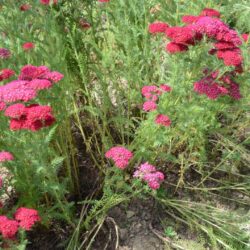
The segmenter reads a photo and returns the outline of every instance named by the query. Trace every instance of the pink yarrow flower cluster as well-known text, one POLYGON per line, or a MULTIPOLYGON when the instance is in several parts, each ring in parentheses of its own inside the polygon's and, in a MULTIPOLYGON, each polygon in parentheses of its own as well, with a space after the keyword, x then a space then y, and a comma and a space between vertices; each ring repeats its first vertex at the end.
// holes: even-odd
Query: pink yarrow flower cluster
POLYGON ((1 151, 3 152, 0 152, 0 163, 3 162, 10 161, 14 160, 14 159, 13 155, 9 152, 5 151, 1 151))
POLYGON ((46 66, 41 66, 37 67, 32 65, 25 65, 21 70, 18 81, 17 79, 0 87, 0 102, 9 103, 20 101, 28 102, 36 97, 38 92, 43 89, 47 89, 53 86, 53 84, 61 80, 64 77, 61 73, 54 71, 51 72, 46 66))
POLYGON ((105 155, 107 159, 112 159, 117 167, 121 169, 125 169, 128 165, 130 160, 133 156, 133 153, 127 149, 123 147, 119 146, 115 146, 108 150, 105 155))
POLYGON ((141 91, 142 95, 146 98, 147 101, 143 103, 143 110, 147 112, 150 111, 155 110, 157 109, 157 105, 156 102, 161 94, 165 92, 169 92, 173 89, 171 87, 166 84, 161 84, 160 87, 154 86, 155 85, 144 86, 141 91))
POLYGON ((171 40, 166 46, 166 50, 171 54, 187 51, 189 46, 193 46, 205 36, 209 38, 214 41, 215 51, 218 58, 224 61, 225 66, 234 66, 236 67, 242 64, 243 60, 242 54, 240 49, 238 46, 242 45, 242 40, 237 33, 237 32, 230 28, 224 23, 219 19, 220 14, 217 10, 206 8, 202 10, 199 16, 183 16, 182 21, 187 25, 183 26, 167 27, 166 26, 165 31, 166 36, 171 40))
POLYGON ((18 231, 19 227, 24 229, 25 230, 29 231, 35 223, 40 221, 41 219, 37 211, 37 210, 21 207, 20 209, 19 207, 14 215, 14 219, 9 219, 5 216, 0 216, 0 233, 2 234, 3 238, 10 239, 15 239, 15 237, 18 231))
MULTIPOLYGON (((216 99, 221 96, 228 95, 235 99, 240 99, 241 97, 239 85, 231 78, 235 76, 235 73, 239 74, 243 72, 243 59, 242 52, 239 46, 242 44, 242 41, 247 41, 248 37, 246 33, 239 37, 236 31, 232 29, 219 19, 220 15, 219 11, 205 7, 198 16, 183 16, 182 21, 187 25, 166 28, 165 34, 171 41, 167 44, 166 49, 171 54, 187 51, 189 47, 195 45, 205 36, 212 42, 213 48, 208 53, 211 55, 216 55, 218 59, 222 60, 226 66, 232 66, 236 68, 232 71, 224 74, 226 76, 230 75, 231 83, 226 83, 211 76, 212 75, 207 75, 203 78, 195 83, 194 84, 194 91, 200 94, 205 94, 210 99, 216 99)), ((222 75, 221 79, 223 79, 222 75)))
POLYGON ((0 48, 0 59, 8 59, 11 55, 11 53, 8 49, 4 48, 0 48))
POLYGON ((164 177, 165 178, 163 173, 159 171, 157 171, 155 166, 151 165, 147 162, 145 163, 140 165, 139 168, 135 171, 133 176, 136 178, 139 178, 145 181, 151 189, 155 190, 159 188, 161 183, 164 181, 164 177))
POLYGON ((10 130, 18 130, 25 129, 33 131, 37 131, 44 127, 50 126, 56 121, 52 113, 52 108, 48 106, 43 106, 36 104, 26 106, 22 103, 15 103, 18 102, 27 102, 33 100, 37 95, 40 90, 48 89, 63 78, 62 74, 56 71, 51 71, 45 66, 41 66, 25 65, 21 70, 21 72, 17 80, 8 83, 0 87, 0 110, 5 110, 5 116, 11 118, 10 123, 10 130))

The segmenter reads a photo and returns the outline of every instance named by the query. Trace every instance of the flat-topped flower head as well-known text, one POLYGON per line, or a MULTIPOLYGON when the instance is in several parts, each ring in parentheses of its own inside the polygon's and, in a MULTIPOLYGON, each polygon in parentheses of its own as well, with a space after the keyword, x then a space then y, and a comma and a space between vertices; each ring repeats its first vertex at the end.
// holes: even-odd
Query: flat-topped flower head
POLYGON ((35 44, 31 42, 27 42, 23 44, 22 47, 24 51, 28 51, 34 49, 35 48, 35 44))
POLYGON ((188 46, 180 43, 173 42, 169 42, 166 46, 166 51, 171 54, 173 54, 186 51, 188 50, 188 46))
POLYGON ((157 108, 157 104, 153 101, 148 101, 144 102, 143 106, 143 110, 147 112, 150 111, 156 110, 157 108))
POLYGON ((16 232, 17 234, 18 228, 19 226, 17 221, 8 219, 6 216, 0 216, 0 231, 3 237, 4 238, 11 239, 15 238, 16 232))
POLYGON ((204 16, 217 17, 219 18, 220 16, 220 12, 214 9, 210 8, 205 8, 201 11, 200 16, 204 16))
POLYGON ((20 119, 20 117, 26 115, 26 109, 25 105, 21 103, 17 103, 12 105, 7 108, 6 109, 4 115, 11 118, 20 119))
POLYGON ((19 223, 19 226, 26 230, 31 230, 32 226, 37 222, 41 220, 40 216, 39 215, 37 210, 33 209, 25 208, 26 207, 21 207, 20 209, 19 207, 14 215, 15 220, 19 223))
POLYGON ((159 114, 158 114, 155 119, 155 123, 161 125, 166 126, 164 127, 169 127, 171 125, 171 121, 169 117, 167 115, 159 114))
POLYGON ((149 25, 149 32, 152 34, 161 33, 165 33, 166 29, 170 26, 166 23, 162 22, 155 22, 149 25))
POLYGON ((28 4, 23 4, 20 6, 20 10, 22 11, 26 11, 32 8, 31 7, 29 4, 28 4))
POLYGON ((34 104, 27 107, 25 107, 24 114, 18 118, 12 118, 10 122, 10 129, 13 130, 21 130, 25 129, 26 130, 37 131, 45 127, 51 126, 55 121, 55 119, 52 113, 52 110, 50 106, 43 106, 35 104, 34 104))
POLYGON ((0 163, 3 162, 10 161, 14 160, 14 159, 13 155, 9 152, 5 151, 1 151, 3 152, 0 152, 0 163))
POLYGON ((123 169, 127 167, 130 160, 133 156, 133 153, 127 149, 123 147, 119 146, 115 146, 108 150, 105 155, 107 157, 105 158, 112 159, 115 163, 115 164, 118 168, 123 169))
POLYGON ((145 181, 151 189, 155 190, 159 188, 161 183, 164 181, 164 177, 165 178, 163 173, 159 171, 156 171, 156 167, 147 162, 145 163, 140 165, 136 171, 134 172, 133 177, 138 178, 139 178, 145 181))
POLYGON ((5 69, 0 70, 0 81, 7 79, 13 76, 15 73, 13 70, 7 68, 5 69))

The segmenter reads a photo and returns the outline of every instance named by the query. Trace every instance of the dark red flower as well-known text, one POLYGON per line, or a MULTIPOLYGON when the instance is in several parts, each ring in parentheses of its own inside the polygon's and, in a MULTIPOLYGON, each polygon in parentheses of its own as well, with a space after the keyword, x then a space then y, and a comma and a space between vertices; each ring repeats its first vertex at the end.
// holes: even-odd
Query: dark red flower
POLYGON ((200 16, 204 16, 217 17, 219 18, 220 16, 220 12, 214 9, 209 8, 205 8, 205 10, 204 8, 200 14, 200 16))
POLYGON ((166 29, 170 26, 166 23, 162 22, 156 22, 149 25, 149 31, 151 34, 160 33, 165 33, 166 29))
POLYGON ((173 42, 169 42, 171 43, 168 43, 166 47, 166 51, 170 53, 171 54, 177 53, 181 52, 186 51, 188 50, 188 46, 187 46, 183 44, 173 42))

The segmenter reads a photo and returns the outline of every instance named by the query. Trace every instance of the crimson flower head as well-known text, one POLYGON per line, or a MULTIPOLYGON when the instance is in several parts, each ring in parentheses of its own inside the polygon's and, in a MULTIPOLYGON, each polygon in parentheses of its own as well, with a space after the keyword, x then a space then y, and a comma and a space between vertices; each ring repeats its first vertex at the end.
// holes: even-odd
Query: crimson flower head
POLYGON ((105 3, 109 2, 111 0, 98 0, 98 2, 105 3))
POLYGON ((171 121, 169 117, 165 115, 161 114, 158 114, 155 119, 155 123, 161 125, 166 126, 164 127, 169 127, 171 125, 171 121))
POLYGON ((2 59, 6 59, 10 57, 11 55, 11 53, 8 49, 4 48, 0 48, 0 58, 2 59))
POLYGON ((160 33, 165 33, 166 29, 170 26, 166 23, 162 22, 156 22, 149 25, 149 31, 151 34, 160 33))
POLYGON ((0 216, 0 231, 3 237, 3 238, 12 239, 14 238, 18 230, 18 223, 17 221, 8 219, 6 216, 0 216))
POLYGON ((12 154, 9 152, 3 151, 1 152, 0 153, 0 163, 3 162, 10 161, 14 160, 14 158, 12 154))
POLYGON ((91 29, 91 24, 85 20, 84 19, 80 19, 79 22, 80 27, 85 30, 89 29, 90 27, 91 29))
POLYGON ((0 81, 7 79, 13 76, 15 73, 13 70, 6 68, 7 69, 2 69, 0 72, 0 81))
POLYGON ((14 215, 15 220, 18 222, 20 227, 24 229, 29 231, 35 223, 41 220, 40 216, 39 215, 37 210, 33 209, 25 208, 26 207, 21 207, 20 209, 19 207, 14 215))
POLYGON ((220 16, 220 12, 214 9, 209 8, 205 8, 205 10, 204 8, 200 14, 200 16, 204 16, 217 17, 219 18, 220 16))
POLYGON ((166 47, 166 51, 171 54, 173 54, 186 51, 188 50, 188 46, 185 45, 180 43, 171 42, 169 43, 168 43, 166 47))
POLYGON ((172 89, 169 85, 165 84, 161 84, 160 87, 160 89, 164 91, 165 92, 170 92, 172 89))
POLYGON ((245 33, 241 35, 242 39, 246 42, 247 42, 249 38, 249 34, 245 33))
POLYGON ((35 44, 31 42, 27 42, 23 44, 22 47, 24 51, 28 51, 35 48, 35 44))
POLYGON ((57 4, 58 2, 58 0, 40 0, 40 3, 44 5, 51 5, 49 4, 53 2, 53 4, 57 4))
MULTIPOLYGON (((50 106, 43 106, 35 104, 25 107, 24 111, 22 108, 19 113, 18 113, 18 109, 14 114, 14 112, 9 115, 17 114, 16 113, 20 114, 18 118, 12 118, 10 122, 10 129, 13 130, 20 130, 24 129, 33 131, 37 131, 45 127, 51 126, 55 121, 55 119, 52 113, 52 110, 50 106)), ((9 111, 8 114, 10 113, 9 111)))
POLYGON ((114 161, 116 166, 121 169, 125 169, 126 168, 128 164, 130 159, 133 157, 133 153, 127 149, 123 147, 119 146, 115 146, 117 147, 113 147, 106 152, 105 157, 114 161))
POLYGON ((26 11, 30 9, 32 7, 28 4, 24 4, 20 6, 20 10, 22 11, 26 11))

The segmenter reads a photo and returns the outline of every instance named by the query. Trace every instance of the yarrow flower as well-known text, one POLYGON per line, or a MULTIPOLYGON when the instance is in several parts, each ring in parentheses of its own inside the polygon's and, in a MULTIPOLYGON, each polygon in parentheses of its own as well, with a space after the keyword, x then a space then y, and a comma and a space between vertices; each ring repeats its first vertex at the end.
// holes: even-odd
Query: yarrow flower
POLYGON ((35 48, 35 44, 31 42, 27 42, 23 44, 22 47, 24 51, 28 51, 35 48))
POLYGON ((41 220, 40 216, 39 215, 37 210, 33 209, 25 208, 26 207, 21 207, 20 209, 19 207, 14 215, 15 220, 18 222, 20 227, 28 231, 31 230, 32 226, 37 222, 41 220))
POLYGON ((12 239, 14 238, 18 230, 18 223, 17 221, 8 219, 6 216, 0 216, 0 231, 3 237, 3 238, 12 239))
POLYGON ((30 9, 32 7, 28 4, 22 4, 20 7, 21 12, 22 11, 26 11, 30 9))
POLYGON ((44 5, 51 5, 49 4, 53 2, 53 4, 57 4, 58 2, 58 0, 40 0, 40 3, 44 5))
POLYGON ((121 169, 125 169, 127 166, 130 160, 133 156, 133 153, 127 149, 123 147, 119 146, 115 146, 108 150, 105 155, 107 159, 112 159, 117 167, 121 169))
POLYGON ((11 55, 11 53, 8 49, 4 48, 0 48, 0 58, 2 59, 6 59, 10 57, 11 55))
POLYGON ((109 2, 111 0, 98 0, 98 2, 105 3, 109 2))
POLYGON ((166 126, 164 127, 169 127, 171 125, 171 121, 169 117, 165 115, 161 114, 158 114, 155 119, 155 123, 161 125, 166 126))
POLYGON ((150 111, 156 110, 157 108, 157 104, 153 101, 148 101, 144 102, 143 106, 143 110, 147 112, 150 111))
POLYGON ((13 76, 15 73, 13 70, 6 68, 7 69, 2 69, 0 72, 0 81, 7 79, 13 76))
POLYGON ((80 27, 85 30, 89 29, 90 27, 91 29, 91 24, 85 20, 84 19, 80 19, 79 22, 80 27))
POLYGON ((241 35, 241 36, 245 43, 246 42, 247 42, 249 38, 249 34, 245 33, 241 35))
POLYGON ((168 43, 166 47, 166 51, 170 53, 171 54, 173 54, 186 51, 188 50, 188 46, 187 46, 183 44, 173 42, 169 42, 171 43, 168 43))
POLYGON ((9 152, 3 151, 1 152, 0 153, 0 162, 3 162, 10 161, 14 160, 14 158, 12 154, 9 152))
MULTIPOLYGON (((218 79, 217 78, 219 73, 217 70, 216 72, 212 72, 200 80, 194 83, 194 91, 198 93, 199 94, 204 94, 210 99, 216 99, 221 96, 228 95, 237 100, 241 98, 240 90, 238 84, 232 80, 233 75, 232 73, 228 74, 225 74, 218 79)), ((208 72, 203 72, 206 73, 208 72)))
POLYGON ((142 179, 143 180, 148 184, 151 189, 155 190, 159 188, 161 183, 164 181, 164 177, 165 178, 163 173, 159 171, 156 171, 156 167, 147 162, 145 163, 140 165, 138 169, 134 172, 133 177, 142 179))
POLYGON ((18 114, 20 116, 17 118, 11 118, 10 125, 10 129, 13 130, 20 130, 24 129, 33 131, 37 131, 44 127, 47 127, 52 125, 55 121, 55 119, 52 113, 52 110, 50 106, 41 106, 36 104, 32 104, 24 109, 20 106, 20 110, 16 109, 14 113, 13 109, 11 114, 11 112, 7 112, 7 116, 8 114, 10 118, 14 115, 18 114))
POLYGON ((0 101, 0 111, 4 110, 6 108, 6 104, 5 103, 0 101))
POLYGON ((204 16, 217 17, 219 18, 220 16, 220 12, 214 9, 208 8, 206 8, 202 10, 200 14, 200 16, 204 16))
POLYGON ((149 25, 149 31, 151 34, 160 33, 165 33, 166 29, 170 26, 166 23, 162 22, 156 22, 149 25))

